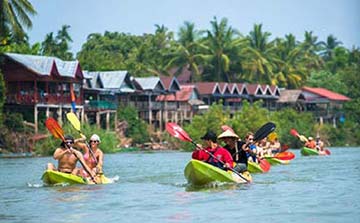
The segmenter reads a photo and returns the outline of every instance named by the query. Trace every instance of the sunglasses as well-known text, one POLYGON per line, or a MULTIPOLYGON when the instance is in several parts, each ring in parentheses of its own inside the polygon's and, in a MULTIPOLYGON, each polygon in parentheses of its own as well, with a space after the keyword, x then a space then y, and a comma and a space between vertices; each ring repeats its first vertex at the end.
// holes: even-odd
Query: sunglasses
POLYGON ((254 140, 254 138, 248 138, 248 140, 254 140))
POLYGON ((74 141, 65 141, 66 144, 74 144, 74 141))
POLYGON ((88 142, 92 143, 95 142, 93 143, 98 143, 100 141, 95 140, 91 140, 88 142))

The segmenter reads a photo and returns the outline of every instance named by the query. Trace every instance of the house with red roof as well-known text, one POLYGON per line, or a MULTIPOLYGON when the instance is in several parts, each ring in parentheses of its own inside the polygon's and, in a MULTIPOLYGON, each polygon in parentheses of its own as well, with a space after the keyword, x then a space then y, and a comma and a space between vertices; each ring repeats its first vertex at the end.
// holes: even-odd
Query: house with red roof
POLYGON ((305 111, 312 112, 317 119, 321 122, 328 122, 333 123, 336 127, 336 122, 343 116, 342 109, 344 103, 351 100, 351 99, 343 95, 329 90, 324 88, 303 87, 303 88, 296 90, 284 90, 280 91, 280 97, 277 103, 279 109, 285 107, 293 107, 300 112, 305 111))

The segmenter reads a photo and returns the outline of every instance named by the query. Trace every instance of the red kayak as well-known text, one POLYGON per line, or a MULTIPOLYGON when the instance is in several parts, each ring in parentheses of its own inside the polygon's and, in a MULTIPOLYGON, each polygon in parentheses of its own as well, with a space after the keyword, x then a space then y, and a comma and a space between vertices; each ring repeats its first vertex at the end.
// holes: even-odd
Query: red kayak
POLYGON ((287 151, 283 152, 281 152, 274 155, 275 158, 282 160, 291 160, 295 158, 295 154, 291 152, 287 151))

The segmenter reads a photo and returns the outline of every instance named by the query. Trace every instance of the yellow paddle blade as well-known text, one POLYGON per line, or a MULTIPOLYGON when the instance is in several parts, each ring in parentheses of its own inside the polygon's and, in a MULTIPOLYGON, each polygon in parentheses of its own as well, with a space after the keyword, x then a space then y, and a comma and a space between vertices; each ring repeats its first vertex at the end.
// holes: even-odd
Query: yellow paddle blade
POLYGON ((299 135, 299 139, 304 142, 307 142, 309 140, 303 135, 299 135))
POLYGON ((72 112, 70 112, 66 114, 66 116, 68 120, 74 128, 78 131, 82 130, 81 129, 81 125, 79 120, 75 114, 72 112))

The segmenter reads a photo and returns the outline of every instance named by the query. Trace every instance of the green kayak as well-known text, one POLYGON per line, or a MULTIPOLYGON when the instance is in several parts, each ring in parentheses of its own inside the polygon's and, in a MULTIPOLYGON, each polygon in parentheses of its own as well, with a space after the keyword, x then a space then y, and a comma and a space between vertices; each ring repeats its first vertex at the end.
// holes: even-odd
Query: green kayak
POLYGON ((264 156, 265 159, 272 165, 287 164, 289 163, 289 160, 281 160, 274 157, 268 156, 264 156))
MULTIPOLYGON (((43 174, 41 179, 42 179, 45 184, 49 185, 64 184, 62 183, 71 184, 95 184, 90 180, 88 180, 78 176, 72 174, 64 173, 57 171, 50 170, 46 170, 43 174)), ((103 175, 100 176, 101 182, 101 184, 105 184, 110 183, 109 179, 103 175)))
POLYGON ((212 182, 216 181, 220 182, 243 183, 252 182, 251 175, 247 172, 241 174, 242 177, 231 171, 224 171, 219 168, 199 160, 191 159, 185 168, 184 173, 187 180, 190 184, 197 185, 205 185, 212 182))
POLYGON ((248 165, 247 168, 250 173, 262 173, 264 172, 262 168, 261 168, 259 164, 251 161, 248 161, 248 165))
POLYGON ((319 155, 319 152, 317 150, 308 148, 307 147, 303 147, 301 150, 301 154, 305 156, 318 155, 319 155))

